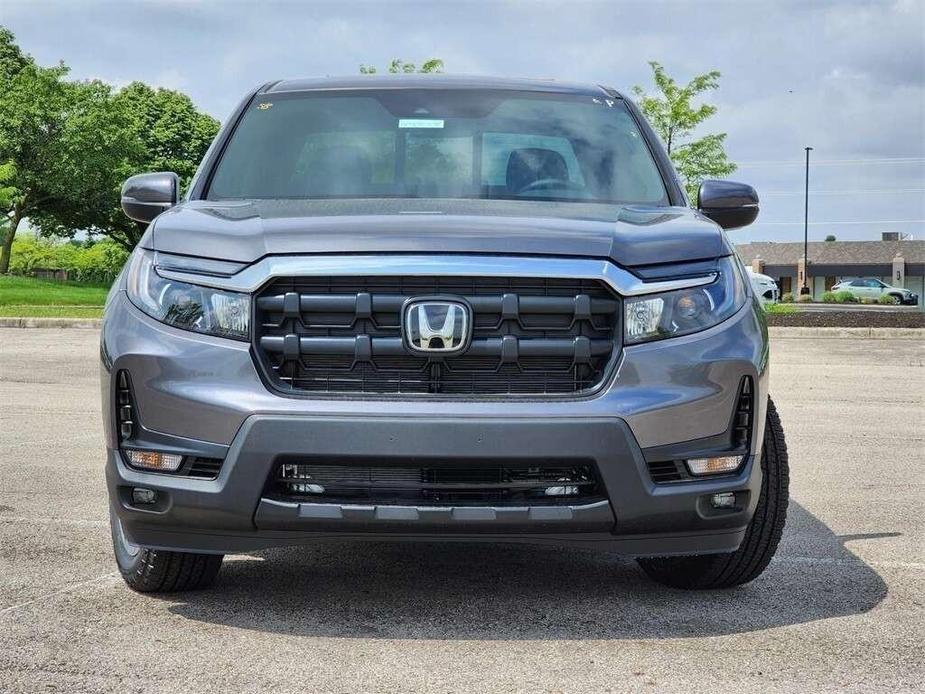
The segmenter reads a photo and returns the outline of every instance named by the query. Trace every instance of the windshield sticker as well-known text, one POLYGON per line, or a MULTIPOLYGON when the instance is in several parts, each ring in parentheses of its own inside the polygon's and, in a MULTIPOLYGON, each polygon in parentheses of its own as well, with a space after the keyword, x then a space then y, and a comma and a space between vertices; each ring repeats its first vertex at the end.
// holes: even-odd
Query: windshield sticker
POLYGON ((273 103, 268 102, 264 102, 259 104, 258 104, 257 108, 259 109, 257 110, 267 110, 273 107, 273 103))
POLYGON ((402 129, 411 128, 421 128, 440 129, 444 128, 444 119, 400 119, 399 122, 398 127, 402 129))

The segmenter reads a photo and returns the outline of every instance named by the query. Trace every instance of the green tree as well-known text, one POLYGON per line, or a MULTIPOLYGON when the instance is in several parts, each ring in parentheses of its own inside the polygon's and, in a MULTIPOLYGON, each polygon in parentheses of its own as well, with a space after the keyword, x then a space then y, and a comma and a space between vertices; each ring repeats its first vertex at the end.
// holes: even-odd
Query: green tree
POLYGON ((657 95, 649 95, 641 86, 635 86, 633 90, 644 113, 665 144, 667 150, 686 186, 690 200, 695 201, 700 183, 706 178, 723 177, 735 171, 736 165, 728 159, 724 149, 725 133, 711 134, 693 140, 694 130, 717 112, 716 106, 708 104, 693 105, 692 101, 704 93, 718 88, 720 72, 714 70, 695 77, 684 86, 679 86, 674 78, 668 76, 661 64, 653 61, 649 63, 653 72, 653 78, 657 91, 657 95))
POLYGON ((118 167, 116 184, 109 192, 106 205, 98 211, 94 228, 131 251, 143 234, 143 227, 125 217, 119 203, 119 188, 124 179, 135 174, 153 171, 173 171, 179 175, 182 188, 188 185, 220 127, 217 120, 197 109, 189 97, 179 92, 162 88, 154 89, 140 82, 135 82, 120 90, 113 98, 113 105, 128 119, 127 136, 134 144, 118 167))
POLYGON ((68 226, 72 229, 91 228, 94 211, 111 192, 115 173, 126 152, 132 151, 132 143, 126 138, 127 122, 113 106, 109 86, 97 81, 77 83, 64 81, 68 69, 62 65, 49 68, 39 66, 16 47, 11 32, 0 33, 0 157, 3 166, 3 212, 7 223, 0 255, 0 274, 8 271, 13 240, 22 220, 27 217, 40 228, 68 226))
MULTIPOLYGON (((415 63, 406 62, 397 58, 391 61, 388 67, 388 72, 393 74, 428 73, 442 73, 444 68, 444 62, 440 59, 432 58, 427 60, 418 68, 415 63)), ((359 69, 361 74, 375 74, 379 71, 375 66, 362 64, 359 69)))
POLYGON ((824 240, 827 242, 833 242, 837 240, 835 235, 830 234, 826 236, 824 240))
POLYGON ((31 62, 31 58, 23 53, 19 47, 15 42, 15 36, 6 28, 0 25, 0 81, 8 81, 24 67, 31 62))

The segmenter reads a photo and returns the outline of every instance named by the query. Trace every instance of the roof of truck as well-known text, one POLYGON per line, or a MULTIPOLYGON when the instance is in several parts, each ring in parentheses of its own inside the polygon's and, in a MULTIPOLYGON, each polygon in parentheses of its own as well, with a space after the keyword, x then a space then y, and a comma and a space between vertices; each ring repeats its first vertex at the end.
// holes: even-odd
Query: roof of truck
POLYGON ((268 93, 321 90, 402 89, 461 89, 506 90, 556 93, 615 98, 623 98, 620 94, 611 88, 591 83, 576 83, 545 79, 510 78, 464 75, 449 75, 437 73, 425 74, 415 74, 356 75, 337 77, 322 77, 284 80, 268 83, 261 91, 268 93))

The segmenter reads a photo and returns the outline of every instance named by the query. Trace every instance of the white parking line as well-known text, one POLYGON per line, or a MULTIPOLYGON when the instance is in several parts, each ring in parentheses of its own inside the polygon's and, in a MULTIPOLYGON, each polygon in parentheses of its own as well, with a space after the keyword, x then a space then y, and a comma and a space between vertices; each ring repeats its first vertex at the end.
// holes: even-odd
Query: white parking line
POLYGON ((14 605, 0 609, 0 617, 33 604, 44 601, 80 588, 89 585, 99 582, 106 579, 110 579, 119 576, 118 572, 112 572, 81 582, 69 585, 57 591, 14 605))
POLYGON ((54 524, 71 525, 79 527, 95 527, 106 526, 110 523, 106 520, 67 519, 69 518, 46 518, 40 517, 36 518, 20 517, 6 517, 0 516, 0 523, 35 523, 54 524))
POLYGON ((925 563, 917 562, 883 561, 869 561, 858 558, 854 559, 848 559, 828 557, 779 556, 772 559, 772 563, 846 564, 862 564, 874 568, 880 567, 885 568, 898 568, 918 570, 925 570, 925 563))

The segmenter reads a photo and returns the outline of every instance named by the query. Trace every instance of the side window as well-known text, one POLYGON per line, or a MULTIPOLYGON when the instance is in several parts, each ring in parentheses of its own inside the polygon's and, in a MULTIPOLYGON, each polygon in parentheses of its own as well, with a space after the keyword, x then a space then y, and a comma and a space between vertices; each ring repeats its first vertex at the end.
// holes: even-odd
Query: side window
POLYGON ((868 287, 878 289, 882 287, 882 285, 880 281, 875 279, 868 279, 867 281, 867 285, 868 287))
POLYGON ((850 286, 855 287, 865 287, 866 285, 865 281, 863 280, 855 279, 850 282, 850 286))
POLYGON ((549 150, 560 155, 564 161, 567 169, 569 182, 584 186, 584 181, 574 149, 568 139, 562 137, 528 134, 485 132, 482 139, 482 150, 481 179, 482 185, 495 186, 505 186, 507 179, 507 168, 511 154, 516 150, 532 149, 549 150))

